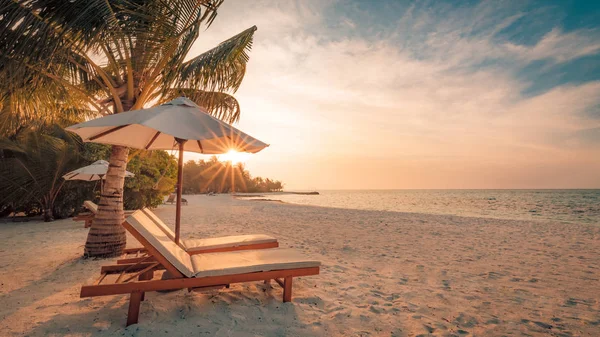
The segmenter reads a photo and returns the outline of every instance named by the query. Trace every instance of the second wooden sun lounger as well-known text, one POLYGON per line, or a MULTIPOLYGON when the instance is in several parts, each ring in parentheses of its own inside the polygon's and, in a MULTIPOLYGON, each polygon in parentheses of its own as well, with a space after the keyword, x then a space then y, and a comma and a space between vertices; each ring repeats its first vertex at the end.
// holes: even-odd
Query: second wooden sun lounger
POLYGON ((289 249, 275 249, 253 250, 190 255, 178 246, 144 216, 140 210, 130 216, 124 226, 130 229, 132 234, 147 250, 152 261, 133 264, 102 266, 101 275, 94 284, 81 287, 80 297, 89 297, 122 294, 130 294, 129 310, 127 317, 127 326, 138 322, 140 305, 144 298, 144 293, 150 291, 185 289, 192 290, 227 286, 234 283, 275 280, 283 287, 283 302, 289 302, 292 298, 292 285, 293 277, 315 275, 319 274, 320 262, 308 259, 296 251, 289 249), (154 272, 163 269, 169 272, 172 278, 163 280, 154 277, 154 272))
MULTIPOLYGON (((196 239, 181 240, 179 246, 191 255, 242 250, 277 248, 279 245, 277 239, 271 236, 262 234, 253 234, 249 235, 241 235, 196 239)), ((174 241, 176 233, 148 208, 143 208, 141 214, 138 213, 138 217, 145 216, 156 226, 170 239, 174 241)), ((130 255, 139 255, 145 251, 144 247, 138 248, 130 248, 125 250, 125 254, 130 255)), ((117 261, 118 264, 139 262, 142 258, 130 256, 117 261)))
POLYGON ((89 212, 80 213, 73 218, 73 221, 84 221, 84 228, 88 228, 91 227, 93 219, 98 210, 98 206, 90 200, 86 200, 83 204, 83 207, 87 209, 89 212))
MULTIPOLYGON (((84 228, 88 228, 92 226, 92 221, 97 213, 98 211, 98 205, 91 201, 92 200, 87 200, 83 202, 83 207, 87 209, 90 212, 81 213, 74 217, 72 221, 84 221, 84 228)), ((126 217, 134 212, 134 210, 127 210, 126 209, 125 213, 126 217)))
POLYGON ((166 204, 168 203, 172 204, 175 203, 175 194, 173 193, 171 193, 167 199, 162 203, 166 204))

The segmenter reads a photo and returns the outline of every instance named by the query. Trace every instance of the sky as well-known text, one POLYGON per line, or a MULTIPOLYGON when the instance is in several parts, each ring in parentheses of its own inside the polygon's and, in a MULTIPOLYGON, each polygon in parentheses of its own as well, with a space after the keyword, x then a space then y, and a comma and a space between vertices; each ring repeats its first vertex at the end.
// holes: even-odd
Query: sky
MULTIPOLYGON (((237 128, 271 145, 266 149, 250 157, 246 165, 252 175, 282 180, 287 190, 366 189, 521 188, 600 188, 600 10, 599 1, 358 1, 344 0, 260 1, 225 0, 212 26, 202 33, 190 53, 191 58, 251 26, 258 26, 244 82, 235 95, 241 105, 242 116, 237 128)), ((186 154, 186 159, 198 159, 196 155, 186 154)))

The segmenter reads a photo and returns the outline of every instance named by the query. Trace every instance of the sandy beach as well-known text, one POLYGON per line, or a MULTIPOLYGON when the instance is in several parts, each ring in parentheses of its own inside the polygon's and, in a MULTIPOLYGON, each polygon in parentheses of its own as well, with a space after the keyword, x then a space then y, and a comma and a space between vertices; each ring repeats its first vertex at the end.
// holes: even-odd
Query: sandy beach
MULTIPOLYGON (((222 196, 185 196, 190 205, 183 207, 182 235, 188 238, 257 233, 278 237, 281 247, 293 247, 322 262, 321 275, 299 278, 295 283, 293 303, 281 303, 281 288, 266 289, 261 283, 237 284, 228 289, 206 293, 148 293, 141 307, 140 322, 125 329, 128 296, 111 296, 86 299, 79 299, 80 286, 97 278, 101 266, 114 260, 83 260, 81 256, 87 232, 82 223, 69 219, 53 222, 4 223, 0 225, 0 336, 11 336, 295 336, 600 336, 600 227, 592 225, 517 221, 406 213, 337 209, 238 199, 222 196)), ((155 212, 169 224, 174 222, 175 206, 163 205, 155 212)), ((139 245, 129 236, 128 247, 139 245)))

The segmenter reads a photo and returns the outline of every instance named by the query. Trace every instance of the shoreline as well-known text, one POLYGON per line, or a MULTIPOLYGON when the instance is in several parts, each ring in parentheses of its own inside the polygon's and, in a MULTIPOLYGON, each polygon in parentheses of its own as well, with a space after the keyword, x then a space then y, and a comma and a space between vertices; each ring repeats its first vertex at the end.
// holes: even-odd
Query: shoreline
MULTIPOLYGON (((592 336, 600 332, 600 304, 591 290, 600 278, 600 229, 592 225, 572 225, 559 223, 462 217, 458 216, 343 209, 272 202, 252 203, 226 196, 185 196, 190 205, 182 207, 182 237, 193 238, 262 233, 277 237, 282 248, 293 248, 322 262, 321 275, 298 278, 293 303, 280 303, 281 288, 264 289, 261 283, 235 284, 229 289, 204 293, 148 293, 141 310, 140 323, 127 328, 122 324, 129 296, 111 296, 89 299, 79 299, 81 284, 94 282, 101 266, 115 260, 84 260, 80 258, 87 233, 82 224, 68 219, 50 223, 36 222, 1 224, 0 236, 9 239, 0 250, 0 277, 3 281, 0 296, 5 304, 0 310, 0 326, 7 335, 88 335, 109 336, 114 334, 156 336, 166 333, 185 335, 343 336, 348 335, 476 335, 480 336, 519 335, 546 336, 550 330, 556 334, 592 336)), ((155 213, 170 225, 174 222, 175 206, 163 204, 155 213)), ((128 247, 138 246, 128 235, 128 247)))

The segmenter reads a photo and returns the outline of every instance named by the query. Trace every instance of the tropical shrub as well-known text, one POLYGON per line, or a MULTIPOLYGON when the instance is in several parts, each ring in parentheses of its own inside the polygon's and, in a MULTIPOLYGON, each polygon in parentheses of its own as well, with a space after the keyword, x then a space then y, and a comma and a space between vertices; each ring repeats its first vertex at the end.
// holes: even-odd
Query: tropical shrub
POLYGON ((30 129, 15 135, 13 139, 5 138, 0 138, 0 149, 1 153, 0 164, 0 203, 7 205, 17 211, 23 211, 30 216, 43 213, 45 222, 53 220, 55 203, 65 183, 61 176, 81 163, 79 154, 82 146, 78 139, 55 125, 38 129, 30 129))
MULTIPOLYGON (((44 215, 45 222, 74 215, 82 211, 82 206, 84 200, 93 200, 97 202, 100 196, 100 183, 76 180, 66 181, 61 177, 71 171, 100 159, 107 159, 110 153, 110 146, 91 143, 82 144, 78 137, 66 132, 58 125, 27 129, 10 138, 0 138, 0 214, 5 216, 15 212, 23 212, 26 216, 44 215)), ((145 207, 154 207, 161 203, 165 195, 169 194, 175 186, 176 172, 176 161, 164 151, 139 151, 131 155, 128 168, 135 176, 126 180, 124 191, 124 201, 126 209, 137 209, 145 207)))
POLYGON ((164 151, 140 151, 130 159, 127 166, 127 170, 135 174, 133 178, 126 178, 125 182, 124 199, 124 205, 125 209, 139 209, 145 207, 155 207, 161 204, 165 196, 172 192, 176 183, 177 163, 174 158, 164 151))

